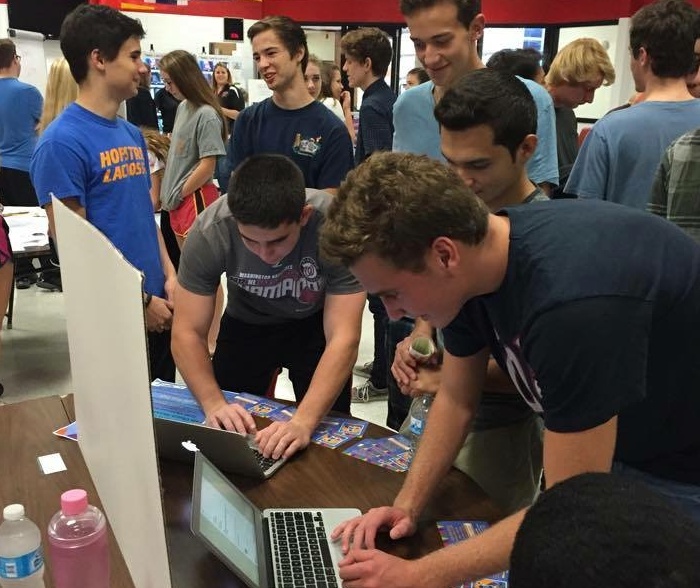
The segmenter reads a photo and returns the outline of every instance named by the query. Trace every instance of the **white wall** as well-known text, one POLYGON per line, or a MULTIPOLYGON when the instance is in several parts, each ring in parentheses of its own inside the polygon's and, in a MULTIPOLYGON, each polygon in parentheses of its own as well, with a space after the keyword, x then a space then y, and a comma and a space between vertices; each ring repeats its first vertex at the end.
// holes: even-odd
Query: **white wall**
POLYGON ((9 27, 7 7, 7 4, 2 4, 0 7, 0 38, 7 38, 7 30, 9 27))
POLYGON ((577 118, 600 118, 611 109, 626 102, 634 90, 634 85, 629 67, 628 47, 629 43, 629 18, 624 18, 619 21, 618 25, 583 27, 564 27, 560 29, 559 49, 576 39, 584 37, 595 38, 605 46, 616 73, 616 81, 612 86, 602 87, 596 92, 594 102, 590 104, 583 105, 575 110, 577 118))
POLYGON ((336 37, 339 33, 332 31, 306 30, 307 43, 309 48, 309 52, 323 61, 336 61, 336 37))
MULTIPOLYGON (((210 42, 218 42, 223 41, 223 17, 208 17, 145 13, 137 12, 124 12, 129 16, 140 20, 147 33, 141 44, 144 51, 151 51, 151 45, 156 53, 164 53, 177 49, 184 49, 195 54, 208 53, 210 42), (179 31, 186 31, 186 35, 178 34, 179 31)), ((252 49, 248 39, 244 36, 244 41, 236 44, 235 55, 242 60, 243 79, 235 81, 242 83, 248 79, 256 77, 252 56, 252 49)), ((245 19, 244 24, 244 31, 256 21, 245 19)))
MULTIPOLYGON (((209 42, 223 41, 223 18, 215 17, 204 17, 132 12, 124 12, 131 17, 139 19, 142 23, 146 32, 146 36, 142 42, 143 51, 149 50, 152 44, 155 51, 163 53, 176 49, 184 49, 197 54, 202 53, 203 46, 206 54, 209 49, 209 42), (187 30, 187 35, 178 35, 177 31, 187 30)), ((247 38, 242 42, 237 44, 236 55, 241 59, 243 66, 243 80, 236 80, 240 82, 256 77, 252 56, 252 50, 249 42, 247 38)), ((45 53, 47 70, 55 59, 61 56, 59 41, 46 41, 45 46, 45 53)), ((0 4, 0 37, 6 37, 9 24, 6 4, 0 4)), ((244 30, 256 21, 250 20, 244 20, 244 30)), ((45 88, 39 88, 43 92, 45 88)))

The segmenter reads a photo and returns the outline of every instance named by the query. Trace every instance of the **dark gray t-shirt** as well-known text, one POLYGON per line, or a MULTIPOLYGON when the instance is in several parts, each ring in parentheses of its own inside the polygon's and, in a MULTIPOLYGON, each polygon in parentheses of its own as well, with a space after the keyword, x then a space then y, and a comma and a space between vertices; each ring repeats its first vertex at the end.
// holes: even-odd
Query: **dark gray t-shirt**
POLYGON ((252 324, 275 324, 308 317, 322 309, 326 294, 350 294, 362 291, 362 287, 346 268, 324 262, 319 257, 318 236, 325 212, 334 196, 318 190, 307 189, 307 201, 314 209, 306 225, 302 227, 298 243, 290 253, 274 267, 267 264, 245 247, 225 197, 220 198, 199 216, 190 231, 182 252, 177 279, 183 288, 195 294, 210 295, 215 294, 222 272, 227 275, 228 300, 226 311, 231 317, 252 324))

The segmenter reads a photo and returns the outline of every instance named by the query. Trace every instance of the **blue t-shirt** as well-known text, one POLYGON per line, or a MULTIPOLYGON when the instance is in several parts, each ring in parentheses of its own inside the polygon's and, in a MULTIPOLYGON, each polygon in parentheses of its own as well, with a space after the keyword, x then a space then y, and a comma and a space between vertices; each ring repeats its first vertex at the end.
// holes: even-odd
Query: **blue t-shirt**
POLYGON ((41 116, 43 101, 41 94, 34 86, 24 83, 13 77, 0 78, 0 166, 23 171, 28 171, 31 157, 37 140, 36 128, 41 116))
POLYGON ((643 102, 628 108, 609 113, 595 124, 583 143, 566 185, 565 192, 581 197, 607 200, 642 210, 646 209, 650 197, 654 176, 665 151, 673 141, 685 133, 700 127, 700 100, 694 99, 680 102, 643 102))
POLYGON ((288 110, 279 107, 269 98, 244 109, 237 119, 229 147, 229 162, 233 171, 244 160, 253 154, 275 153, 284 155, 292 159, 302 171, 307 188, 337 188, 353 166, 353 152, 351 139, 344 124, 325 105, 315 101, 300 109, 288 110))
POLYGON ((145 274, 144 291, 157 296, 164 296, 164 277, 156 226, 149 192, 150 178, 147 150, 143 137, 137 127, 119 118, 112 120, 101 117, 73 103, 50 125, 41 137, 31 161, 30 173, 40 205, 50 204, 52 194, 60 199, 76 197, 85 209, 87 220, 102 232, 125 257, 130 263, 145 274))
POLYGON ((383 79, 378 79, 365 89, 359 114, 359 124, 354 162, 358 165, 374 152, 382 150, 391 152, 393 135, 392 112, 393 106, 397 97, 383 79))
POLYGON ((439 124, 434 116, 433 82, 429 81, 404 91, 396 100, 393 110, 393 124, 394 128, 393 145, 393 151, 424 155, 439 161, 446 162, 441 152, 439 124))
POLYGON ((555 113, 552 99, 548 92, 539 83, 517 76, 520 81, 524 83, 534 99, 537 110, 537 132, 538 144, 535 152, 528 162, 526 167, 529 179, 536 184, 547 182, 554 185, 558 185, 559 181, 555 113))
MULTIPOLYGON (((423 155, 444 162, 440 145, 440 129, 434 114, 433 82, 429 81, 406 91, 399 96, 394 106, 394 127, 393 150, 423 155)), ((538 145, 534 155, 527 164, 528 177, 536 184, 547 182, 557 185, 559 180, 555 121, 553 103, 547 91, 538 84, 529 80, 519 78, 526 86, 531 93, 536 104, 538 116, 538 125, 537 129, 538 145)))
POLYGON ((593 201, 559 200, 503 209, 511 224, 506 275, 497 291, 470 299, 443 332, 446 349, 455 356, 470 356, 488 345, 499 365, 508 373, 532 408, 542 413, 548 430, 564 433, 588 430, 619 416, 614 459, 661 477, 700 485, 700 362, 696 359, 700 343, 700 246, 676 226, 656 216, 614 204, 593 201))

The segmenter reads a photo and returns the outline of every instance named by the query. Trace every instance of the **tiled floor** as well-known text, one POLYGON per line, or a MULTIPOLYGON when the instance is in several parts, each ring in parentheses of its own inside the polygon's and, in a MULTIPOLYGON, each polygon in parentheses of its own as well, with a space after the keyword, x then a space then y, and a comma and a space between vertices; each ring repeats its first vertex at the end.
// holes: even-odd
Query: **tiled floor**
MULTIPOLYGON (((33 286, 29 289, 15 291, 14 327, 8 331, 5 320, 1 334, 0 365, 0 380, 6 391, 0 400, 8 403, 55 394, 65 394, 71 392, 71 377, 63 294, 49 292, 33 286)), ((352 406, 352 415, 384 426, 386 420, 387 408, 386 400, 352 406)), ((372 360, 373 348, 372 318, 370 313, 365 309, 361 342, 359 350, 358 364, 372 360)), ((278 380, 276 393, 280 398, 293 399, 292 387, 286 375, 282 374, 278 380)), ((362 379, 354 376, 355 384, 362 383, 362 379)), ((110 312, 107 304, 104 312, 110 312)))

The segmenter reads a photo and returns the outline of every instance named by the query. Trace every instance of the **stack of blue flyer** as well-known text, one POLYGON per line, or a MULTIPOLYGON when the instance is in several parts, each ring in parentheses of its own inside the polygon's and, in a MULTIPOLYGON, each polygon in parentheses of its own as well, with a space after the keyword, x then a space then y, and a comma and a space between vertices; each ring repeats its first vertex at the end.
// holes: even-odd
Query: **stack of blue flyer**
MULTIPOLYGON (((156 418, 189 423, 204 423, 205 415, 195 398, 185 385, 155 379, 151 384, 151 389, 153 412, 156 418)), ((354 438, 361 437, 367 429, 368 423, 360 420, 342 417, 325 416, 320 422, 311 439, 314 443, 330 448, 334 448, 354 438)), ((294 414, 297 408, 264 397, 246 393, 222 391, 227 402, 242 405, 250 414, 276 421, 289 421, 294 414)))

